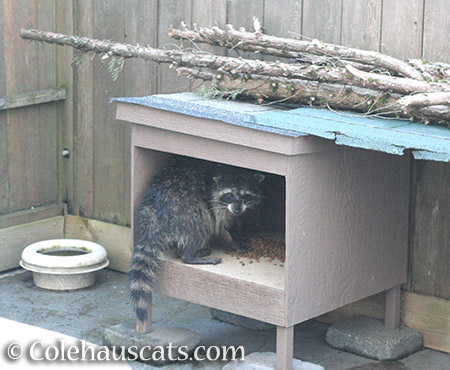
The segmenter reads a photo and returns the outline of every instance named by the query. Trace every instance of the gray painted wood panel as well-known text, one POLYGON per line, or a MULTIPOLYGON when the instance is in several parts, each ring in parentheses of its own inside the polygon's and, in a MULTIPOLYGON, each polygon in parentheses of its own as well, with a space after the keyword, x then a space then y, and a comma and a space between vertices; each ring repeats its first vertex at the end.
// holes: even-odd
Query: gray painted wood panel
POLYGON ((308 38, 317 39, 324 42, 337 43, 339 44, 341 39, 342 0, 303 0, 303 16, 302 35, 308 38))
MULTIPOLYGON (((0 112, 0 215, 9 212, 9 172, 7 130, 7 112, 0 112)), ((5 60, 4 39, 4 35, 2 33, 0 39, 0 96, 6 96, 6 79, 5 60)), ((5 30, 4 7, 4 0, 0 0, 0 30, 5 30)))
MULTIPOLYGON (((416 190, 414 202, 415 210, 412 216, 414 221, 411 248, 411 279, 410 290, 420 293, 450 299, 450 266, 448 262, 450 258, 450 235, 448 226, 450 222, 448 210, 449 201, 447 187, 450 176, 450 167, 446 164, 419 161, 415 163, 415 172, 416 190)), ((450 2, 443 0, 426 0, 424 12, 423 47, 423 58, 429 60, 437 60, 450 63, 450 2)))
MULTIPOLYGON (((8 144, 10 212, 23 209, 42 204, 41 191, 39 182, 40 176, 40 170, 39 153, 40 149, 39 140, 39 107, 27 107, 7 112, 8 129, 7 136, 8 144)), ((9 1, 4 2, 4 13, 5 27, 4 31, 5 55, 5 71, 7 76, 6 89, 6 95, 15 94, 39 89, 38 75, 35 63, 38 57, 37 45, 23 41, 17 33, 21 27, 32 27, 37 25, 36 2, 31 0, 21 0, 13 2, 9 1), (32 9, 31 14, 21 11, 24 9, 32 9)))
MULTIPOLYGON (((158 34, 155 24, 157 24, 157 0, 143 1, 125 0, 125 29, 124 42, 132 44, 148 45, 152 47, 156 47, 158 34)), ((124 94, 127 96, 146 96, 157 92, 157 64, 153 62, 136 59, 132 59, 127 61, 124 67, 124 94)))
POLYGON ((188 265, 178 261, 169 260, 163 262, 155 291, 162 294, 238 314, 273 324, 282 326, 286 324, 284 312, 284 291, 237 278, 214 273, 203 269, 196 265, 188 265), (181 280, 183 284, 173 283, 181 280))
MULTIPOLYGON (((158 46, 170 49, 178 48, 179 41, 171 39, 168 35, 168 31, 171 26, 180 27, 181 22, 185 22, 188 26, 191 26, 191 15, 192 11, 191 4, 191 0, 166 0, 159 2, 158 19, 157 25, 158 31, 158 46)), ((179 77, 173 69, 170 69, 168 65, 160 65, 158 73, 158 92, 161 93, 177 92, 190 91, 190 81, 183 77, 179 77)))
MULTIPOLYGON (((9 175, 8 152, 8 147, 7 134, 7 116, 6 112, 0 112, 0 214, 4 214, 9 212, 9 175)), ((1 73, 1 66, 0 68, 0 75, 1 73)))
POLYGON ((450 165, 446 163, 427 162, 419 161, 416 167, 416 189, 413 236, 411 248, 411 290, 423 294, 450 299, 450 270, 449 266, 450 256, 450 231, 449 227, 450 221, 450 196, 448 190, 448 186, 450 179, 450 165))
MULTIPOLYGON (((125 145, 124 125, 115 120, 115 110, 113 105, 109 103, 109 98, 123 94, 124 90, 124 73, 120 73, 116 81, 112 79, 110 73, 97 61, 94 65, 94 95, 97 99, 94 112, 93 155, 94 164, 93 171, 94 178, 93 186, 94 195, 93 200, 94 210, 93 217, 98 220, 114 220, 114 223, 125 225, 128 221, 123 217, 128 214, 128 205, 124 202, 130 198, 125 195, 125 188, 130 189, 125 185, 129 181, 124 179, 129 176, 129 163, 125 164, 125 149, 129 144, 125 145)), ((114 2, 103 1, 94 3, 94 37, 102 39, 106 38, 116 40, 120 42, 124 40, 125 28, 125 2, 114 2), (111 19, 118 19, 112 23, 111 19)))
MULTIPOLYGON (((217 25, 223 28, 227 21, 227 8, 228 0, 192 0, 192 24, 195 24, 199 27, 204 26, 213 26, 217 25)), ((226 51, 224 47, 213 46, 205 44, 198 44, 194 45, 188 41, 184 41, 183 43, 185 47, 189 47, 218 55, 225 55, 226 51)), ((198 81, 193 80, 191 83, 191 90, 196 91, 204 85, 208 86, 210 82, 198 81)))
POLYGON ((151 148, 161 151, 181 155, 185 155, 206 160, 233 165, 245 161, 239 165, 247 168, 284 175, 286 170, 286 160, 283 155, 276 153, 261 151, 256 149, 244 147, 219 141, 196 137, 153 128, 146 128, 142 126, 138 126, 135 131, 137 136, 134 141, 137 146, 151 148), (238 152, 236 148, 242 149, 238 152), (153 134, 150 137, 149 133, 153 134))
MULTIPOLYGON (((223 27, 227 22, 227 8, 228 0, 192 0, 192 24, 195 24, 200 27, 203 26, 218 26, 223 27)), ((194 49, 199 48, 205 51, 220 55, 225 55, 225 48, 203 44, 193 45, 188 42, 184 42, 185 47, 191 47, 194 49)))
MULTIPOLYGON (((74 196, 74 190, 73 186, 74 174, 74 91, 74 72, 73 68, 68 68, 73 59, 73 48, 58 48, 55 52, 56 56, 56 85, 64 87, 66 94, 66 101, 62 104, 57 105, 56 110, 58 127, 57 130, 57 150, 56 154, 58 159, 58 201, 67 203, 67 204, 73 214, 74 196), (71 154, 68 158, 63 158, 61 155, 63 149, 68 149, 71 154)), ((67 9, 73 9, 73 0, 56 1, 55 19, 56 17, 56 31, 65 34, 74 34, 74 25, 73 12, 67 11, 67 9)))
POLYGON ((408 158, 391 156, 376 152, 347 148, 336 148, 335 152, 293 157, 290 161, 286 179, 286 267, 288 323, 294 324, 332 310, 349 302, 361 299, 405 282, 407 269, 408 197, 408 158))
POLYGON ((450 62, 449 42, 450 38, 450 3, 446 0, 425 0, 424 17, 423 44, 423 58, 432 61, 450 62))
POLYGON ((302 31, 302 1, 298 0, 292 0, 284 1, 281 7, 279 1, 270 0, 266 0, 264 3, 264 20, 263 24, 265 33, 278 36, 294 38, 299 37, 302 31))
MULTIPOLYGON (((125 42, 133 44, 148 45, 156 48, 158 35, 157 28, 153 26, 157 23, 157 0, 153 0, 144 2, 137 2, 133 0, 126 0, 125 5, 126 18, 125 21, 125 42)), ((158 86, 158 65, 153 62, 135 59, 127 62, 124 68, 124 95, 129 96, 144 96, 156 93, 158 86)), ((128 143, 131 142, 131 126, 124 123, 123 132, 123 153, 124 157, 123 162, 124 167, 123 190, 124 197, 123 202, 123 212, 122 217, 124 222, 128 224, 130 219, 130 207, 129 209, 131 188, 129 172, 131 160, 131 152, 128 143)))
POLYGON ((342 11, 342 22, 341 41, 342 45, 357 47, 362 49, 379 51, 380 44, 381 24, 381 14, 382 0, 370 0, 366 1, 352 0, 343 0, 342 11))
MULTIPOLYGON (((379 292, 398 286, 406 281, 407 266, 408 202, 409 158, 352 148, 334 146, 326 150, 319 144, 315 153, 303 154, 267 151, 263 148, 257 149, 243 139, 260 135, 258 131, 245 128, 246 135, 234 130, 223 136, 214 129, 223 123, 150 108, 138 109, 131 103, 120 103, 117 117, 134 123, 132 129, 132 214, 136 215, 146 184, 167 158, 162 152, 218 161, 224 163, 285 175, 285 182, 278 183, 280 193, 286 194, 286 258, 283 268, 267 260, 249 267, 215 247, 211 255, 222 257, 222 263, 215 265, 189 265, 179 260, 173 251, 166 252, 155 284, 155 292, 267 322, 277 325, 277 367, 289 369, 292 360, 293 338, 293 325, 379 292), (208 137, 199 134, 195 121, 201 126, 203 121, 208 122, 210 127, 208 137), (185 124, 190 118, 193 122, 185 124)), ((279 142, 279 135, 270 133, 265 138, 267 148, 273 148, 271 141, 279 142)), ((136 322, 139 329, 150 328, 148 323, 136 322)), ((390 318, 395 319, 398 306, 391 305, 395 312, 390 318)), ((133 222, 133 234, 136 229, 133 222)))
MULTIPOLYGON (((73 146, 74 168, 73 186, 74 192, 73 205, 71 208, 74 213, 81 216, 92 217, 94 209, 94 193, 93 188, 94 184, 93 165, 94 105, 97 106, 97 99, 94 99, 93 87, 94 85, 94 65, 85 55, 74 69, 74 142, 73 146)), ((93 10, 93 2, 84 0, 75 3, 77 17, 73 20, 77 23, 74 26, 76 34, 82 35, 88 37, 94 37, 93 10)), ((81 54, 75 51, 75 57, 81 58, 81 54)))
MULTIPOLYGON (((111 206, 105 201, 106 195, 97 201, 94 186, 101 193, 102 185, 117 189, 109 190, 112 198, 130 186, 122 176, 126 177, 130 159, 124 145, 129 139, 129 130, 117 131, 117 135, 110 133, 104 137, 99 133, 114 118, 107 116, 108 123, 96 122, 105 118, 94 111, 99 107, 107 112, 107 98, 116 91, 122 95, 143 94, 156 92, 189 90, 189 83, 175 77, 172 70, 165 70, 162 77, 158 77, 151 64, 127 61, 121 86, 117 91, 106 72, 93 76, 94 63, 89 57, 73 71, 70 66, 72 50, 68 48, 38 47, 17 38, 17 30, 24 25, 39 25, 51 27, 56 13, 56 29, 65 33, 94 34, 95 17, 108 18, 105 33, 109 39, 117 36, 107 29, 118 28, 126 32, 127 36, 116 34, 120 39, 153 44, 156 40, 172 42, 166 35, 169 24, 180 25, 174 19, 203 24, 200 20, 223 19, 224 2, 228 4, 228 22, 249 27, 252 17, 261 13, 262 0, 248 6, 238 5, 239 0, 218 2, 209 0, 164 1, 157 11, 149 15, 150 9, 154 9, 156 1, 137 0, 126 2, 115 0, 98 0, 99 8, 108 7, 112 11, 95 13, 83 10, 93 6, 93 2, 86 0, 54 0, 43 2, 33 0, 16 2, 0 0, 0 28, 3 32, 2 39, 8 37, 8 43, 0 43, 0 94, 20 92, 14 88, 22 85, 24 91, 45 82, 38 74, 29 78, 26 69, 49 71, 53 62, 35 64, 45 55, 56 54, 57 62, 55 87, 66 86, 67 98, 64 103, 48 109, 58 110, 58 151, 50 140, 54 135, 44 121, 50 122, 50 127, 54 129, 53 119, 44 118, 35 107, 18 111, 12 114, 9 127, 9 113, 0 113, 0 213, 5 213, 45 202, 50 193, 42 197, 41 190, 58 182, 59 200, 68 200, 71 212, 94 218, 94 209, 105 221, 130 223, 126 194, 118 196, 111 206), (102 154, 97 155, 96 166, 115 167, 114 174, 106 179, 101 175, 94 175, 94 150, 102 154), (71 158, 63 159, 58 155, 64 147, 71 149, 71 158), (123 148, 124 154, 119 160, 114 150, 103 147, 123 148), (42 11, 37 15, 38 8, 57 6, 55 12, 42 11), (42 167, 38 160, 41 156, 51 163, 42 167), (54 179, 54 163, 58 161, 58 179, 54 179), (33 179, 37 168, 45 169, 33 179), (51 146, 48 152, 43 151, 47 143, 51 146), (239 8, 239 14, 231 14, 235 8, 239 8), (102 92, 101 88, 110 90, 109 95, 102 92), (113 12, 124 7, 126 12, 113 12), (9 60, 6 64, 5 47, 9 60), (94 149, 94 122, 96 132, 94 149), (98 94, 93 94, 95 84, 98 94)), ((378 35, 382 52, 403 58, 420 56, 423 48, 424 59, 449 61, 448 42, 450 35, 450 3, 446 0, 383 0, 380 36, 377 30, 367 36, 375 46, 378 35)), ((345 42, 359 46, 367 24, 376 24, 373 18, 357 10, 361 2, 346 0, 308 0, 298 1, 264 0, 264 24, 268 33, 285 34, 288 30, 301 28, 301 32, 310 37, 326 41, 345 42), (341 20, 352 19, 351 29, 341 20)), ((419 217, 416 210, 411 217, 416 231, 411 242, 414 268, 410 289, 427 294, 447 294, 443 289, 450 267, 435 266, 440 272, 432 279, 416 268, 421 263, 415 256, 429 254, 443 255, 450 240, 445 237, 438 243, 429 244, 425 239, 429 220, 419 217)), ((425 162, 416 169, 417 176, 425 176, 430 186, 446 182, 448 169, 425 162)), ((431 214, 435 204, 426 195, 427 187, 422 182, 414 193, 424 214, 431 214)), ((447 220, 436 221, 435 227, 444 236, 447 220)), ((445 191, 441 190, 439 203, 445 201, 445 191)))
MULTIPOLYGON (((229 0, 227 10, 227 23, 233 25, 237 29, 242 27, 250 32, 254 32, 253 23, 254 16, 262 23, 264 18, 264 0, 229 0)), ((227 55, 235 57, 241 56, 244 58, 257 59, 261 59, 260 55, 254 53, 239 51, 231 51, 227 50, 227 55)))
MULTIPOLYGON (((283 6, 280 6, 279 2, 271 0, 264 2, 264 20, 263 25, 264 29, 264 33, 279 36, 291 38, 299 38, 302 31, 302 1, 296 0, 290 0, 283 3, 283 6)), ((264 56, 263 59, 271 61, 282 60, 285 58, 269 56, 264 56)))
POLYGON ((423 0, 384 0, 383 4, 381 44, 381 52, 397 57, 403 60, 410 58, 421 58, 422 48, 423 16, 423 0))
MULTIPOLYGON (((57 176, 57 130, 56 103, 52 104, 41 105, 37 107, 39 116, 39 153, 37 157, 38 162, 39 176, 37 180, 37 184, 40 194, 40 204, 48 204, 58 202, 58 197, 57 176)), ((37 48, 38 68, 38 86, 40 90, 52 88, 56 86, 55 59, 55 49, 50 45, 42 45, 37 48)), ((46 15, 55 13, 55 1, 37 1, 37 26, 41 29, 55 29, 55 18, 46 15)))
POLYGON ((194 134, 200 137, 228 142, 229 143, 248 146, 257 149, 262 149, 266 151, 291 155, 303 153, 310 153, 325 150, 333 145, 325 140, 311 137, 305 137, 293 138, 280 135, 274 135, 270 133, 232 125, 216 120, 195 117, 172 112, 162 111, 156 109, 133 104, 122 103, 118 103, 117 108, 117 118, 131 122, 175 132, 187 134, 194 134), (252 132, 251 136, 248 132, 252 132))

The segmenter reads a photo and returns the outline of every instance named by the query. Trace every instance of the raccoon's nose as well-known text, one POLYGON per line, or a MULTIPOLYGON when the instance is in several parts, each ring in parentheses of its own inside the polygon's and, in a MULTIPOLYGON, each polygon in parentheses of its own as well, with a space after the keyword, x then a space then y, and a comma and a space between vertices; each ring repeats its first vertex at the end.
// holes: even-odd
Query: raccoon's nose
POLYGON ((235 215, 239 215, 241 214, 243 209, 241 204, 235 204, 237 203, 233 204, 232 209, 232 213, 235 215))

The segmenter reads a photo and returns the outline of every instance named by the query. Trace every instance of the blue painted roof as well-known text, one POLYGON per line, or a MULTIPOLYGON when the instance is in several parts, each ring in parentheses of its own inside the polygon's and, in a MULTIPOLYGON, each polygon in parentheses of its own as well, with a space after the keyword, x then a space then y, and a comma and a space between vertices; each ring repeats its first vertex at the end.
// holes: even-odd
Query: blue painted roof
POLYGON ((243 102, 207 99, 193 93, 180 93, 178 94, 162 94, 136 98, 115 98, 114 101, 136 104, 168 111, 199 117, 218 120, 232 124, 292 137, 312 135, 336 141, 336 144, 379 151, 402 156, 405 150, 411 149, 415 159, 450 162, 450 128, 438 126, 428 126, 403 120, 392 119, 370 118, 350 112, 333 112, 326 109, 303 107, 291 109, 280 108, 273 105, 257 105, 243 102))

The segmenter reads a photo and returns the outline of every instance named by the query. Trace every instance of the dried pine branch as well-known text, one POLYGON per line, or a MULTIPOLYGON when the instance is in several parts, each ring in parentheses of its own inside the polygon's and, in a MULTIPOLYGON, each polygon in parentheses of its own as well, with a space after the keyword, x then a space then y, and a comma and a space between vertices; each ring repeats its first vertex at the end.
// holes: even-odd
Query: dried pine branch
POLYGON ((231 73, 266 75, 273 77, 282 77, 292 79, 316 80, 320 82, 339 83, 374 88, 401 94, 417 92, 444 91, 449 86, 440 84, 431 84, 427 82, 381 75, 366 78, 362 74, 367 72, 359 72, 363 77, 354 78, 357 71, 353 67, 349 66, 353 72, 349 73, 344 69, 339 67, 331 68, 327 66, 303 65, 275 62, 267 62, 256 60, 245 59, 201 53, 197 53, 177 50, 167 50, 117 43, 105 40, 95 40, 82 37, 70 36, 49 32, 28 29, 20 31, 21 38, 30 39, 71 46, 86 52, 91 51, 123 58, 138 57, 155 61, 161 63, 171 63, 177 67, 185 66, 194 67, 202 67, 220 70, 231 73))
POLYGON ((429 81, 445 83, 450 83, 450 64, 446 63, 438 62, 433 62, 416 59, 412 59, 408 61, 409 64, 421 72, 425 79, 429 81))
MULTIPOLYGON (((212 81, 213 88, 221 94, 234 97, 238 95, 256 98, 259 101, 285 101, 320 105, 338 109, 354 110, 370 114, 398 114, 403 117, 419 117, 426 122, 431 121, 443 121, 450 122, 450 108, 447 99, 450 92, 450 85, 446 83, 437 83, 411 78, 396 77, 357 69, 354 63, 346 64, 346 68, 331 64, 291 63, 269 62, 222 56, 184 50, 166 50, 118 43, 107 40, 97 40, 23 28, 20 32, 21 38, 71 46, 84 52, 92 52, 103 55, 102 59, 110 57, 117 58, 122 63, 125 58, 137 57, 162 63, 170 63, 182 74, 194 78, 212 81), (412 93, 421 93, 404 100, 399 99, 412 93)), ((356 49, 334 46, 335 55, 346 56, 343 62, 353 58, 365 68, 372 65, 393 68, 398 73, 414 75, 409 69, 418 70, 407 64, 408 68, 393 58, 356 49)), ((280 51, 280 40, 287 40, 257 33, 253 34, 227 27, 228 34, 243 35, 247 38, 240 42, 233 40, 233 47, 258 39, 272 42, 271 46, 280 51)), ((316 42, 310 43, 290 39, 288 51, 293 52, 296 46, 304 48, 295 52, 307 53, 312 50, 312 59, 316 58, 320 50, 329 50, 332 45, 316 42)), ((445 76, 445 68, 433 66, 433 69, 422 68, 430 75, 440 73, 445 76)), ((216 31, 221 29, 212 28, 216 31)))
POLYGON ((419 92, 446 91, 450 91, 450 85, 448 84, 425 82, 427 81, 420 81, 408 78, 404 78, 384 75, 375 73, 360 71, 350 65, 346 66, 346 68, 351 75, 355 76, 360 86, 369 88, 395 92, 401 94, 409 94, 419 92))
MULTIPOLYGON (((292 103, 299 103, 348 110, 353 110, 369 114, 378 114, 384 112, 392 111, 392 107, 396 105, 398 99, 402 96, 395 94, 387 94, 379 91, 339 84, 332 84, 323 82, 293 79, 288 79, 281 77, 272 77, 252 74, 248 75, 236 74, 232 75, 228 73, 205 71, 183 67, 177 68, 178 74, 193 78, 212 81, 212 86, 226 95, 237 94, 242 97, 252 98, 261 102, 272 101, 288 101, 292 103)), ((399 109, 397 113, 402 113, 399 109)))
POLYGON ((364 50, 337 45, 324 43, 317 40, 309 41, 290 39, 257 33, 253 33, 240 30, 235 30, 232 25, 227 25, 224 30, 217 27, 202 27, 198 30, 182 30, 171 28, 168 35, 177 38, 184 38, 189 39, 195 42, 203 42, 215 45, 224 46, 235 49, 265 53, 267 49, 274 53, 273 50, 278 50, 287 57, 291 53, 308 53, 308 54, 332 56, 342 59, 369 65, 395 72, 402 76, 418 80, 423 80, 421 73, 412 66, 405 62, 396 58, 377 52, 364 50))
MULTIPOLYGON (((356 62, 349 60, 343 60, 333 56, 325 55, 316 55, 306 52, 289 51, 268 46, 266 47, 250 45, 236 41, 227 43, 215 39, 212 35, 209 37, 205 37, 201 36, 200 32, 196 30, 190 30, 186 28, 178 29, 171 27, 169 31, 169 36, 175 39, 182 40, 188 40, 195 43, 204 43, 219 46, 226 46, 232 49, 235 49, 252 52, 284 58, 290 59, 300 63, 313 64, 321 66, 324 65, 335 67, 344 67, 347 65, 351 65, 359 70, 368 71, 368 72, 377 69, 377 67, 371 64, 365 64, 356 62)), ((212 28, 214 31, 215 27, 212 28)))

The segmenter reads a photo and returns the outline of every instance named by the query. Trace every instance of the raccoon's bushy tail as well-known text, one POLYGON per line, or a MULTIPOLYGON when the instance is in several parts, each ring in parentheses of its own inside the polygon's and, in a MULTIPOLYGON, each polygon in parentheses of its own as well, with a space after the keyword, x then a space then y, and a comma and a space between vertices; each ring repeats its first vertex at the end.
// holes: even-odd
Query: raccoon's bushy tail
POLYGON ((129 285, 131 300, 138 320, 145 321, 147 317, 147 303, 151 296, 151 292, 153 287, 156 272, 159 267, 162 253, 158 248, 153 247, 147 242, 143 242, 139 241, 135 247, 128 275, 129 279, 129 285))

